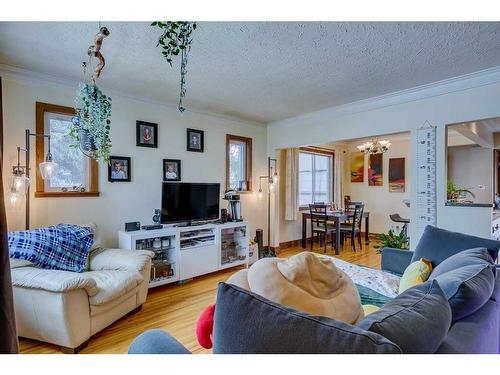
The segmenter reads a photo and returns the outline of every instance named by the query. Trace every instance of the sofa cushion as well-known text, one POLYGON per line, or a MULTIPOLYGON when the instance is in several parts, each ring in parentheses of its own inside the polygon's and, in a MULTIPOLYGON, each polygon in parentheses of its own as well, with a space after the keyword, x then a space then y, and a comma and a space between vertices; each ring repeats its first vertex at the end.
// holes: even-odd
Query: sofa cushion
POLYGON ((487 249, 493 259, 496 260, 500 246, 500 242, 494 240, 482 238, 461 233, 453 232, 431 226, 426 226, 423 234, 415 250, 412 258, 412 262, 423 258, 429 259, 434 267, 435 267, 447 258, 461 251, 473 248, 483 247, 487 249))
POLYGON ((435 276, 431 274, 431 279, 438 281, 449 301, 452 310, 453 320, 454 322, 473 313, 483 306, 491 297, 494 289, 495 281, 495 270, 493 265, 489 264, 473 264, 448 271, 448 272, 435 276))
POLYGON ((102 305, 118 298, 125 294, 139 285, 143 278, 140 273, 134 272, 109 270, 111 271, 90 271, 85 273, 86 277, 94 280, 98 289, 98 293, 88 299, 91 305, 102 305))
POLYGON ((230 284, 219 283, 214 321, 213 352, 219 354, 260 354, 287 353, 291 354, 308 353, 401 353, 400 348, 396 345, 380 335, 336 320, 311 315, 294 310, 272 302, 260 296, 230 284))
POLYGON ((359 327, 382 335, 396 344, 402 349, 403 353, 434 353, 445 338, 451 323, 451 310, 445 295, 436 281, 428 281, 407 290, 388 303, 380 310, 369 315, 358 324, 359 327))
POLYGON ((430 278, 432 279, 440 275, 445 273, 465 266, 476 265, 493 265, 494 263, 486 248, 475 248, 471 249, 465 250, 450 257, 441 262, 432 272, 430 278))

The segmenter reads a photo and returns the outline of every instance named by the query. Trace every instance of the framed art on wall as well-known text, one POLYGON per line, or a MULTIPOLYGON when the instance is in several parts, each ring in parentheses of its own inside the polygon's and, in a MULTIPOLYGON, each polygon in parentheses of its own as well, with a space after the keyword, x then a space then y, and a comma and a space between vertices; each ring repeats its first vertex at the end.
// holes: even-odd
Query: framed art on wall
POLYGON ((389 187, 389 192, 405 192, 405 158, 390 158, 389 161, 389 173, 388 177, 389 187))
POLYGON ((181 181, 181 160, 171 159, 163 159, 163 181, 181 181))
POLYGON ((383 154, 379 153, 377 154, 373 154, 369 155, 368 178, 368 186, 383 186, 383 154))
POLYGON ((157 148, 158 146, 158 124, 154 123, 147 122, 141 121, 136 121, 136 146, 142 147, 146 147, 157 148))
POLYGON ((187 151, 200 152, 204 152, 204 131, 200 130, 192 129, 187 128, 187 151))
POLYGON ((364 154, 360 152, 352 152, 351 155, 351 183, 360 183, 364 181, 364 154))
POLYGON ((108 167, 108 181, 113 182, 131 182, 131 157, 114 156, 110 156, 110 163, 108 167))

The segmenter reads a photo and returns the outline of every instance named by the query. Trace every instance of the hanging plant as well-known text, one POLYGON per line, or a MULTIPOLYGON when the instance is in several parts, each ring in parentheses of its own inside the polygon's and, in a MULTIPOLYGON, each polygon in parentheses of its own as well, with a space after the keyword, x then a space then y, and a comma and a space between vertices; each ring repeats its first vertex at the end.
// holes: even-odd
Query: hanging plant
POLYGON ((103 41, 109 34, 107 27, 99 27, 99 32, 95 35, 94 44, 89 47, 87 52, 89 56, 89 66, 93 58, 97 59, 97 64, 91 77, 87 77, 87 63, 83 63, 83 69, 84 81, 89 83, 80 83, 76 93, 75 102, 75 110, 77 114, 73 119, 69 135, 73 138, 75 142, 71 147, 77 147, 87 156, 93 159, 100 160, 104 163, 109 163, 111 147, 110 131, 111 119, 111 98, 104 94, 96 84, 97 81, 105 65, 105 61, 104 57, 100 51, 102 46, 103 41))
POLYGON ((197 26, 196 22, 180 21, 175 22, 169 21, 164 22, 156 21, 151 24, 151 26, 160 28, 163 31, 158 40, 157 47, 160 46, 162 49, 162 54, 171 67, 174 58, 180 55, 181 59, 180 91, 178 108, 180 112, 184 112, 183 101, 186 94, 186 80, 188 57, 188 52, 190 51, 192 40, 192 34, 197 26))
POLYGON ((77 114, 73 119, 73 125, 70 130, 70 135, 75 141, 74 147, 79 147, 85 155, 93 159, 100 160, 104 163, 109 163, 111 147, 110 131, 111 117, 111 98, 105 95, 97 86, 81 83, 77 91, 75 101, 75 109, 77 114))

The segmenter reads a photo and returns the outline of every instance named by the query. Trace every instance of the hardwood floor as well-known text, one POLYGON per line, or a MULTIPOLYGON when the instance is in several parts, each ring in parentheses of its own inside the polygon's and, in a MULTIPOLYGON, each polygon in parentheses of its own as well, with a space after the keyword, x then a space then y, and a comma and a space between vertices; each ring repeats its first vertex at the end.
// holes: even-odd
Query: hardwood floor
MULTIPOLYGON (((124 317, 91 338, 88 346, 80 353, 95 354, 111 354, 126 353, 131 342, 136 336, 148 329, 160 328, 169 332, 190 350, 195 353, 211 353, 198 345, 195 335, 195 324, 200 313, 207 305, 214 303, 216 290, 218 283, 225 280, 240 268, 233 268, 197 278, 180 285, 171 285, 151 289, 141 311, 133 315, 124 317)), ((363 249, 354 252, 348 244, 340 252, 339 258, 354 263, 380 269, 380 256, 373 247, 374 241, 372 240, 370 245, 363 245, 363 249)), ((20 353, 33 354, 42 353, 46 354, 55 353, 61 353, 57 346, 41 342, 20 338, 20 353)), ((288 257, 305 250, 299 246, 286 249, 279 253, 278 257, 288 257)), ((323 254, 323 248, 316 245, 314 251, 323 254)), ((326 254, 334 255, 333 249, 329 248, 326 254)))

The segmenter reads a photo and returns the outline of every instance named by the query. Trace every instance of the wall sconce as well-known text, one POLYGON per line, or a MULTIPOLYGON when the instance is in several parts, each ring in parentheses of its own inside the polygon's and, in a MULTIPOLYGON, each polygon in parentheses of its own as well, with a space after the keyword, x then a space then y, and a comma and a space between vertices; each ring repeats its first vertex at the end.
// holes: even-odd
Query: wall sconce
POLYGON ((12 168, 13 172, 12 172, 10 188, 10 202, 12 206, 17 206, 23 196, 26 196, 25 228, 29 230, 29 199, 30 179, 29 175, 30 169, 30 137, 43 137, 48 139, 48 151, 45 158, 45 161, 39 164, 39 170, 41 175, 44 180, 50 180, 55 174, 57 170, 57 165, 53 160, 50 148, 50 135, 31 133, 29 129, 25 129, 25 148, 17 147, 17 165, 12 168), (20 160, 20 153, 21 151, 25 152, 25 165, 21 167, 20 160))

